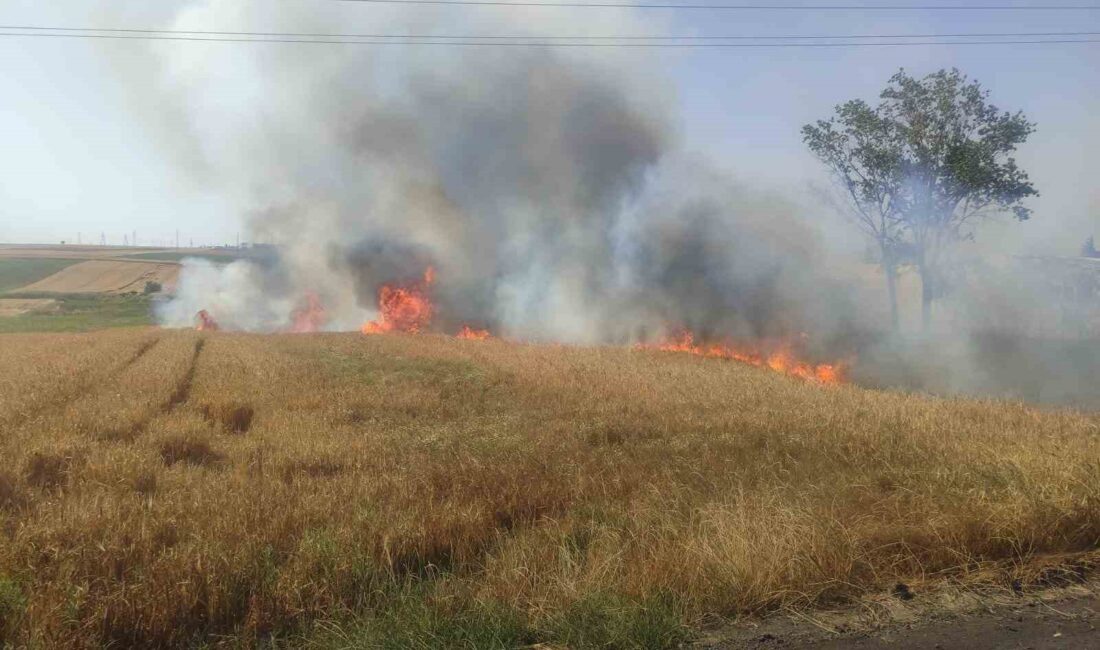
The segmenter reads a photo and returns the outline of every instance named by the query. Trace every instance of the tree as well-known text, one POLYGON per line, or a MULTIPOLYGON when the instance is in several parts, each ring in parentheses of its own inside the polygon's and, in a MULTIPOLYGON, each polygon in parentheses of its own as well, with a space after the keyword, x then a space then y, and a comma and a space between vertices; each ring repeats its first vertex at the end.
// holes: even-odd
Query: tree
POLYGON ((897 266, 904 261, 916 265, 922 283, 922 322, 929 327, 933 301, 940 291, 942 254, 955 242, 973 238, 976 223, 995 214, 1009 214, 1023 222, 1032 213, 1021 201, 1038 193, 1011 154, 1035 129, 1022 113, 1003 112, 988 102, 989 92, 954 68, 916 79, 901 70, 890 79, 877 108, 855 99, 837 107, 835 117, 802 127, 803 139, 811 151, 828 167, 850 199, 860 229, 875 240, 881 251, 895 325, 897 309, 894 282, 897 266))
POLYGON ((1096 249, 1094 238, 1089 236, 1082 247, 1081 256, 1088 258, 1100 258, 1100 250, 1096 249))
POLYGON ((852 222, 877 248, 887 284, 893 329, 898 329, 898 315, 896 281, 902 243, 903 225, 896 197, 901 194, 904 181, 895 141, 897 135, 893 126, 862 100, 853 100, 837 107, 834 119, 803 127, 804 140, 812 152, 825 163, 849 200, 852 222))

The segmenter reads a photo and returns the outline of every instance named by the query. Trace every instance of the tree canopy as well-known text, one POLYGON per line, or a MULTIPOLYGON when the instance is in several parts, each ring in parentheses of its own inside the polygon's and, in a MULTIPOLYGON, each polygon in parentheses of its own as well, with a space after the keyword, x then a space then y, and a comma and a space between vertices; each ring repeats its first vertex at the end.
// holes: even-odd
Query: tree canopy
POLYGON ((989 102, 989 92, 956 69, 939 71, 918 80, 901 70, 890 79, 876 107, 856 98, 838 106, 833 117, 802 127, 805 145, 828 167, 848 198, 858 227, 879 245, 889 281, 898 263, 910 262, 917 265, 923 283, 923 313, 927 324, 938 278, 940 256, 949 243, 973 237, 975 223, 994 214, 1010 214, 1021 222, 1032 215, 1022 200, 1039 194, 1012 155, 1036 128, 1021 112, 1004 112, 989 102))

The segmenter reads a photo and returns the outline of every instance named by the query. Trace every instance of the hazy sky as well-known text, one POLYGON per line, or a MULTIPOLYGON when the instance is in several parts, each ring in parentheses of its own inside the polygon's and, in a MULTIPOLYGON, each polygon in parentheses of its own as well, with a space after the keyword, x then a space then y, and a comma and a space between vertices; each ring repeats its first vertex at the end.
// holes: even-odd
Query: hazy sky
MULTIPOLYGON (((919 75, 954 65, 983 83, 1001 108, 1022 110, 1040 126, 1018 157, 1042 192, 1031 224, 988 228, 982 235, 1023 251, 1072 255, 1088 234, 1100 235, 1100 43, 1093 44, 784 49, 605 49, 596 56, 634 59, 674 87, 673 114, 683 145, 712 159, 746 182, 801 198, 810 184, 824 182, 820 166, 805 151, 798 131, 803 124, 829 115, 834 105, 855 96, 872 100, 899 66, 919 75)), ((159 67, 149 64, 148 42, 0 37, 0 241, 32 242, 97 241, 103 231, 112 244, 136 229, 141 243, 169 243, 178 227, 182 242, 231 242, 242 228, 243 205, 222 186, 188 172, 172 135, 152 124, 149 115, 176 110, 157 92, 159 67)), ((410 16, 427 15, 440 33, 485 33, 501 12, 520 12, 534 31, 543 22, 559 35, 570 22, 610 21, 601 32, 730 35, 884 34, 1100 31, 1100 12, 935 12, 691 11, 635 10, 632 25, 619 29, 601 8, 403 7, 410 16)), ((114 2, 6 0, 0 3, 0 23, 7 25, 149 28, 173 28, 180 7, 217 2, 114 2)), ((337 15, 345 31, 368 32, 384 10, 393 25, 393 10, 380 5, 301 0, 295 6, 315 4, 318 12, 337 15)), ((245 48, 318 48, 354 46, 160 42, 157 48, 206 49, 204 60, 233 62, 245 48)), ((249 24, 203 24, 202 29, 247 31, 288 30, 278 11, 292 2, 269 0, 271 20, 249 24)))

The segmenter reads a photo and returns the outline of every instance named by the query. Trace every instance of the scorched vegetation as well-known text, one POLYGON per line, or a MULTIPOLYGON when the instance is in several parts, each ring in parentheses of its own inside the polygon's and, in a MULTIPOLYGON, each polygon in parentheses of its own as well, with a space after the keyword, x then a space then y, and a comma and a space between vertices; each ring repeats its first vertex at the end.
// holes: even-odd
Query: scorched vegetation
POLYGON ((1006 403, 937 399, 817 383, 728 360, 660 350, 536 346, 428 335, 262 335, 138 329, 91 334, 5 335, 0 358, 0 642, 41 647, 271 642, 319 646, 484 647, 549 643, 573 647, 666 647, 682 641, 715 615, 732 617, 784 607, 808 608, 887 591, 901 581, 918 591, 943 580, 1027 580, 1030 558, 1094 552, 1100 539, 1100 417, 1006 403))

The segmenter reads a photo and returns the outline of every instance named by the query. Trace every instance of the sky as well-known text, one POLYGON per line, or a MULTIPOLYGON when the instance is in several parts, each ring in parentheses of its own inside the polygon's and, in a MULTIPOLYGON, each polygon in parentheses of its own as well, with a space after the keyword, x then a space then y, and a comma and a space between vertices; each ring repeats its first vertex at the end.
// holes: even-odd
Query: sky
MULTIPOLYGON (((1031 202, 1035 217, 1026 224, 992 223, 978 236, 1014 253, 1074 255, 1087 236, 1100 234, 1100 43, 1090 44, 852 48, 607 49, 592 53, 643 68, 669 90, 670 115, 682 148, 712 161, 745 183, 801 202, 809 214, 824 209, 809 198, 811 187, 829 182, 819 163, 806 152, 799 131, 803 124, 829 116, 834 106, 853 97, 872 101, 899 67, 919 76, 952 65, 982 82, 1000 108, 1024 111, 1039 127, 1017 157, 1043 195, 1031 202)), ((188 133, 168 133, 160 119, 178 108, 157 91, 164 69, 150 63, 147 42, 0 37, 0 241, 26 243, 99 242, 102 234, 114 245, 136 230, 139 244, 171 245, 178 229, 181 243, 220 244, 248 238, 240 195, 222 182, 193 172, 187 160, 188 133)), ((514 12, 530 32, 568 33, 572 24, 609 34, 752 35, 946 34, 953 33, 1100 31, 1100 12, 854 11, 714 11, 632 10, 627 21, 617 8, 401 7, 411 32, 428 23, 439 33, 492 33, 502 12, 514 12)), ((179 26, 181 8, 218 2, 108 2, 4 0, 0 4, 0 24, 163 29, 179 26)), ((202 24, 191 28, 249 31, 288 31, 280 7, 312 5, 349 31, 368 32, 377 25, 394 26, 393 7, 326 0, 270 0, 268 15, 247 24, 202 24)), ((155 44, 158 49, 194 50, 216 75, 220 58, 231 66, 245 47, 321 48, 350 46, 178 42, 155 44)), ((985 0, 973 4, 1006 4, 985 0)))

